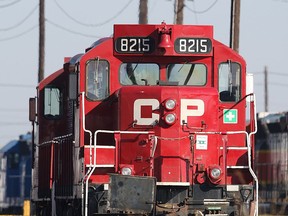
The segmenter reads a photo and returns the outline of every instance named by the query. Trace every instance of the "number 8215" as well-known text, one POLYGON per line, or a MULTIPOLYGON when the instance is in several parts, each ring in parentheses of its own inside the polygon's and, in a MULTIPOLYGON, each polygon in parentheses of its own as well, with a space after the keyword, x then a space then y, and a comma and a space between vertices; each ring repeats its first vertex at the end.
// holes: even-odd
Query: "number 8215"
POLYGON ((148 53, 153 51, 154 47, 153 42, 151 39, 152 38, 142 37, 129 37, 125 38, 118 38, 116 41, 116 51, 120 53, 148 53))
POLYGON ((208 38, 177 38, 175 42, 175 51, 178 53, 192 53, 207 54, 211 52, 212 48, 212 43, 210 39, 208 38))

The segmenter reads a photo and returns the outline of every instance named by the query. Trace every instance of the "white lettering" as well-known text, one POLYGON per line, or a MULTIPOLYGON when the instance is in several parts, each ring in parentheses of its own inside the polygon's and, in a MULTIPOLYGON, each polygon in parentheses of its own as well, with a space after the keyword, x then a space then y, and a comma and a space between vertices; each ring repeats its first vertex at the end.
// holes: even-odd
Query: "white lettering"
POLYGON ((152 112, 151 118, 143 118, 141 115, 142 107, 145 106, 151 106, 152 108, 152 110, 159 109, 159 101, 156 99, 136 99, 134 103, 134 120, 136 120, 136 124, 139 125, 150 125, 154 124, 156 120, 159 121, 159 114, 153 113, 152 112))
MULTIPOLYGON (((154 121, 159 121, 160 117, 158 113, 153 113, 153 110, 159 109, 160 103, 157 99, 136 99, 134 103, 134 121, 135 119, 137 125, 152 125, 156 122, 154 121), (147 117, 147 113, 145 113, 146 117, 143 117, 142 114, 144 107, 148 107, 150 106, 152 111, 151 116, 152 117, 147 117)), ((183 124, 183 120, 187 123, 189 115, 190 116, 202 116, 204 113, 204 101, 200 99, 181 99, 180 122, 181 126, 183 124)))
POLYGON ((200 99, 181 99, 181 119, 180 124, 183 124, 183 119, 187 124, 188 118, 188 116, 202 116, 204 113, 204 101, 200 99), (190 105, 190 109, 189 107, 190 105))

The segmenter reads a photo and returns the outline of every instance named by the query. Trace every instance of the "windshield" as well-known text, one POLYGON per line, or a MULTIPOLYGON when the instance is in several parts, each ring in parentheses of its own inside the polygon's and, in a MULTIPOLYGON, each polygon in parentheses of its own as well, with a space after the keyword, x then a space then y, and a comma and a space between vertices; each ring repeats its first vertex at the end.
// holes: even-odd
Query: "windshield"
POLYGON ((167 80, 160 80, 160 69, 158 64, 152 63, 123 63, 120 67, 120 83, 123 85, 157 85, 161 83, 161 85, 171 85, 173 82, 173 85, 186 86, 204 86, 207 81, 207 67, 203 64, 194 64, 190 63, 176 64, 171 64, 167 65, 166 69, 166 73, 167 80))
POLYGON ((178 85, 200 86, 205 86, 207 79, 207 70, 204 64, 196 64, 186 63, 184 64, 172 64, 168 65, 167 72, 167 77, 169 82, 178 82, 178 85))
POLYGON ((154 63, 123 63, 120 67, 120 83, 123 85, 156 85, 158 80, 160 79, 160 70, 158 65, 154 63))

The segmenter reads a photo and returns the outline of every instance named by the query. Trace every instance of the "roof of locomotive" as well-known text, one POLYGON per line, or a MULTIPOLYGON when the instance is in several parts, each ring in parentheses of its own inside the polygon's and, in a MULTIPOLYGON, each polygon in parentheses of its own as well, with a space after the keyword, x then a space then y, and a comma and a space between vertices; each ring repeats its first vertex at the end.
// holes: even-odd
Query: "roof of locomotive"
POLYGON ((109 37, 107 37, 101 38, 97 40, 93 43, 92 43, 90 47, 89 47, 84 51, 88 52, 91 48, 92 49, 97 46, 109 39, 111 39, 113 36, 109 37))
POLYGON ((41 90, 46 86, 53 80, 57 77, 64 72, 64 69, 62 68, 57 71, 51 74, 47 77, 42 80, 39 84, 38 86, 39 90, 41 90))

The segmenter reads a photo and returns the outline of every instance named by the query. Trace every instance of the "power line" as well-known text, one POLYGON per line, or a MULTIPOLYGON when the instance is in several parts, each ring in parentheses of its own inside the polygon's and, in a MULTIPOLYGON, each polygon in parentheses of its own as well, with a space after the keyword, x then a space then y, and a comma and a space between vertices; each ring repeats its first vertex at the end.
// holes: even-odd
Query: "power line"
POLYGON ((84 36, 86 37, 97 38, 101 38, 104 36, 98 36, 94 35, 84 34, 80 32, 77 32, 75 31, 62 26, 55 23, 50 20, 47 19, 47 18, 44 20, 50 24, 58 28, 68 32, 71 33, 78 35, 84 36))
MULTIPOLYGON (((288 74, 287 73, 275 72, 268 72, 268 75, 271 75, 269 74, 273 75, 284 76, 288 76, 288 74)), ((251 72, 255 75, 262 75, 265 73, 263 72, 251 72)))
MULTIPOLYGON (((273 82, 268 82, 268 85, 279 86, 288 88, 288 85, 283 83, 273 82)), ((256 83, 254 84, 258 86, 262 86, 265 84, 263 83, 258 82, 256 83)))
MULTIPOLYGON (((64 14, 77 23, 86 26, 95 27, 104 25, 116 18, 131 4, 132 0, 131 0, 115 15, 109 19, 103 22, 95 24, 89 24, 81 22, 77 20, 71 16, 58 4, 56 0, 54 0, 57 6, 61 9, 64 14)), ((48 23, 58 28, 73 34, 80 35, 85 37, 94 38, 101 38, 104 36, 98 36, 94 35, 86 34, 69 29, 58 24, 50 20, 46 19, 44 20, 48 22, 48 23)), ((23 32, 16 35, 5 38, 0 38, 0 42, 5 41, 6 41, 18 38, 28 33, 38 27, 38 23, 37 25, 31 27, 23 32)), ((19 26, 27 20, 34 12, 38 7, 38 3, 33 9, 23 20, 16 24, 10 27, 0 29, 0 31, 7 31, 15 28, 19 26)), ((21 0, 17 0, 17 2, 19 1, 21 0)), ((15 2, 12 3, 16 3, 16 0, 15 2)))
POLYGON ((2 122, 1 120, 0 125, 1 126, 8 126, 23 125, 27 125, 31 123, 29 121, 25 122, 2 122))
POLYGON ((271 75, 270 74, 274 75, 283 76, 288 76, 288 74, 286 73, 270 72, 267 74, 271 75))
POLYGON ((25 112, 25 113, 29 111, 26 109, 20 109, 6 108, 0 108, 0 111, 4 111, 5 113, 8 112, 25 112))
MULTIPOLYGON (((198 18, 197 13, 194 13, 195 17, 195 23, 198 24, 198 18)), ((196 9, 196 2, 194 1, 192 2, 194 9, 195 11, 196 9)))
POLYGON ((38 7, 38 3, 27 16, 23 18, 20 22, 10 27, 6 28, 0 28, 0 31, 8 31, 14 29, 18 27, 22 24, 35 12, 38 7))
POLYGON ((0 83, 0 87, 13 87, 28 88, 35 88, 35 86, 33 85, 19 84, 13 84, 9 83, 11 84, 4 83, 0 83))
POLYGON ((286 84, 275 82, 269 82, 268 84, 280 86, 284 87, 288 87, 288 85, 286 84))
POLYGON ((10 3, 4 5, 0 5, 0 8, 4 8, 9 7, 21 1, 22 0, 15 0, 14 2, 10 2, 10 3))
POLYGON ((107 20, 99 23, 94 24, 90 24, 82 22, 76 19, 64 10, 64 8, 60 6, 60 4, 55 0, 54 1, 55 3, 60 10, 69 18, 75 22, 81 25, 89 27, 95 27, 104 25, 108 23, 116 18, 121 14, 122 14, 125 9, 127 9, 128 5, 130 5, 132 1, 133 0, 131 0, 125 5, 124 6, 120 11, 113 16, 107 20))
POLYGON ((20 37, 30 32, 36 28, 38 27, 38 23, 37 25, 33 26, 30 28, 19 34, 9 37, 5 38, 1 38, 0 41, 1 43, 1 41, 5 41, 15 39, 20 37))
POLYGON ((185 5, 185 9, 186 8, 190 11, 197 14, 202 14, 207 12, 215 6, 218 1, 219 0, 215 0, 215 2, 211 4, 208 8, 201 11, 194 10, 188 7, 185 3, 184 7, 185 5))

